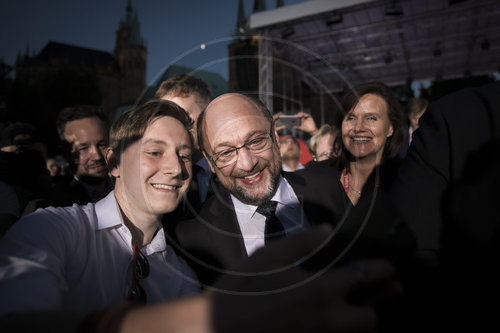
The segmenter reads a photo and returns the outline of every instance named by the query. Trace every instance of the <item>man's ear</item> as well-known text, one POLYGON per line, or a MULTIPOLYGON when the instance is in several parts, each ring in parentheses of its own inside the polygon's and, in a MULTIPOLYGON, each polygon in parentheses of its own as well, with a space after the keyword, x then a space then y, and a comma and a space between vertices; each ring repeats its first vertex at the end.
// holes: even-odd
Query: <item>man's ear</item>
POLYGON ((207 160, 211 170, 211 172, 215 174, 215 170, 212 164, 212 162, 210 158, 208 156, 204 150, 202 150, 203 155, 207 160))
POLYGON ((105 158, 107 166, 110 171, 111 175, 117 178, 119 177, 119 173, 118 164, 117 158, 113 151, 111 147, 108 147, 105 153, 105 158))

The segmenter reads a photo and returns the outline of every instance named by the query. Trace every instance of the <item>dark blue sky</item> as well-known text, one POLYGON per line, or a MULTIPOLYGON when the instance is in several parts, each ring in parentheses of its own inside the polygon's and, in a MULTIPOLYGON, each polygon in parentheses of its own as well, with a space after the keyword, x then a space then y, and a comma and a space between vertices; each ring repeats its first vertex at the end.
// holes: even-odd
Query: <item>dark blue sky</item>
MULTIPOLYGON (((217 72, 227 78, 227 44, 236 26, 238 0, 132 0, 133 7, 137 9, 142 33, 147 45, 148 52, 147 73, 147 82, 151 81, 161 70, 175 63, 217 72), (205 44, 206 48, 201 51, 200 44, 205 44)), ((7 64, 14 65, 18 51, 24 52, 28 46, 31 52, 38 53, 50 40, 104 51, 112 52, 115 44, 115 34, 121 19, 125 19, 125 11, 127 0, 10 0, 0 0, 0 56, 7 64)), ((253 7, 253 0, 244 0, 246 16, 250 13, 253 7)), ((267 9, 275 9, 276 0, 267 0, 267 9)), ((285 0, 285 5, 295 4, 307 0, 285 0)))

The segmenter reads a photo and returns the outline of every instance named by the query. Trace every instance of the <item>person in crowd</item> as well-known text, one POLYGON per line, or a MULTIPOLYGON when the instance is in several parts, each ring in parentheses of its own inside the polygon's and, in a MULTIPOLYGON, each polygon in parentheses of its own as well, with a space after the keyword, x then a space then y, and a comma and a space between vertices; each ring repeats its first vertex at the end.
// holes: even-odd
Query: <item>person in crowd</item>
MULTIPOLYGON (((310 136, 313 136, 318 130, 316 123, 311 115, 305 112, 301 111, 294 114, 294 115, 300 119, 300 123, 299 125, 295 125, 294 124, 293 129, 302 131, 310 136)), ((280 112, 274 114, 273 117, 275 121, 279 118, 279 116, 283 114, 284 113, 280 112)), ((276 129, 278 132, 286 128, 285 126, 277 126, 276 129)))
POLYGON ((409 100, 406 108, 407 110, 407 114, 409 126, 407 136, 404 142, 401 152, 401 156, 405 156, 408 148, 412 141, 413 134, 418 128, 418 123, 420 118, 424 113, 428 106, 428 100, 424 98, 418 98, 414 97, 409 100))
POLYGON ((213 94, 207 84, 203 80, 191 75, 181 74, 172 77, 162 82, 155 95, 155 98, 163 99, 172 101, 176 103, 184 109, 194 121, 193 132, 194 141, 193 160, 193 179, 187 197, 186 203, 189 207, 182 205, 178 208, 193 213, 198 211, 201 205, 212 192, 210 168, 208 162, 200 151, 196 136, 196 121, 201 112, 213 98, 213 94))
POLYGON ((67 179, 63 173, 62 168, 59 163, 56 157, 48 157, 46 161, 47 170, 49 171, 51 186, 52 187, 54 187, 61 182, 65 181, 67 179))
POLYGON ((30 124, 22 122, 17 122, 7 126, 4 130, 3 128, 0 143, 0 151, 6 152, 21 153, 22 151, 31 150, 38 151, 45 159, 47 155, 47 149, 46 144, 40 141, 36 127, 30 124))
POLYGON ((343 212, 331 210, 332 203, 343 199, 333 189, 336 180, 322 172, 298 174, 302 170, 281 174, 281 160, 272 116, 267 108, 258 100, 242 94, 224 94, 213 100, 201 114, 198 120, 198 141, 221 185, 216 187, 214 196, 205 202, 196 218, 179 223, 170 241, 191 264, 203 284, 211 285, 219 275, 249 256, 276 237, 288 235, 306 228, 311 224, 327 223, 333 224, 341 220, 343 212))
POLYGON ((343 217, 337 223, 336 234, 319 256, 324 262, 338 257, 344 261, 374 256, 389 258, 401 271, 415 248, 415 238, 406 222, 402 218, 392 202, 389 192, 400 162, 398 154, 405 134, 405 128, 399 103, 389 86, 379 82, 368 82, 350 88, 341 99, 341 109, 334 120, 334 126, 340 129, 340 139, 341 155, 335 160, 327 160, 308 164, 307 171, 313 173, 327 173, 322 186, 332 187, 334 201, 330 203, 335 216, 343 217), (333 184, 328 183, 327 179, 334 179, 333 184))
POLYGON ((414 133, 411 146, 399 169, 390 193, 394 204, 410 227, 417 240, 417 258, 430 274, 431 278, 421 279, 417 282, 418 290, 409 303, 413 305, 408 312, 413 315, 406 319, 415 323, 414 332, 420 332, 430 328, 442 330, 498 330, 499 325, 491 302, 500 296, 497 264, 500 229, 498 204, 499 168, 500 162, 496 153, 500 143, 500 81, 479 87, 462 89, 430 103, 427 110, 419 121, 419 129, 414 133), (445 313, 438 309, 449 309, 445 313))
POLYGON ((407 108, 407 112, 408 118, 410 124, 409 129, 409 137, 412 137, 413 132, 417 130, 419 126, 418 123, 420 118, 426 110, 428 106, 428 101, 423 98, 411 98, 408 102, 407 108))
POLYGON ((341 129, 341 148, 342 154, 339 160, 338 169, 341 173, 339 179, 346 196, 346 201, 355 206, 361 198, 364 190, 371 193, 373 188, 380 185, 390 186, 392 169, 397 167, 399 152, 404 139, 405 131, 400 105, 392 91, 387 85, 379 82, 371 82, 358 85, 348 90, 343 97, 341 110, 336 117, 334 125, 341 129), (375 168, 382 165, 390 171, 384 170, 379 176, 374 172, 375 168), (366 182, 372 177, 369 188, 365 188, 366 182))
POLYGON ((117 305, 129 300, 141 302, 154 303, 197 293, 199 289, 194 272, 174 252, 166 243, 161 221, 162 215, 175 209, 188 188, 191 177, 191 161, 192 141, 190 135, 192 121, 182 108, 172 102, 155 100, 125 112, 114 124, 111 130, 110 148, 103 152, 116 183, 113 191, 96 203, 41 209, 20 219, 7 233, 0 243, 0 294, 0 315, 25 311, 62 309, 80 312, 90 312, 117 305))
POLYGON ((300 162, 300 156, 301 154, 298 141, 293 135, 289 134, 284 134, 279 139, 279 146, 282 163, 282 170, 292 172, 305 168, 300 162))
POLYGON ((106 196, 114 186, 105 162, 104 154, 109 145, 107 120, 98 108, 90 105, 79 105, 72 107, 64 108, 59 114, 56 121, 56 125, 66 159, 69 163, 70 174, 67 181, 60 181, 47 195, 32 203, 33 211, 37 208, 50 206, 59 207, 70 206, 75 203, 81 205, 91 202, 96 202, 106 196))
POLYGON ((58 164, 56 159, 53 157, 49 157, 46 161, 47 170, 48 170, 51 177, 53 178, 59 176, 60 168, 58 164))
POLYGON ((50 188, 50 176, 46 167, 45 159, 46 153, 46 144, 40 140, 36 129, 32 124, 18 122, 10 125, 2 130, 0 144, 0 180, 10 185, 17 194, 19 211, 21 216, 31 211, 30 204, 33 200, 37 200, 45 195, 50 188))
POLYGON ((340 145, 338 140, 339 134, 337 128, 332 126, 328 124, 323 124, 319 129, 314 135, 310 138, 308 146, 310 151, 313 156, 313 160, 317 162, 322 161, 329 159, 333 159, 337 158, 340 154, 340 145))
POLYGON ((417 236, 422 252, 435 255, 440 249, 442 230, 444 226, 444 213, 442 209, 442 199, 451 184, 467 177, 464 169, 470 155, 483 146, 494 140, 500 131, 500 113, 497 108, 500 103, 500 83, 496 82, 480 88, 468 88, 452 94, 430 104, 428 109, 420 120, 419 130, 415 133, 412 145, 399 170, 397 179, 391 191, 392 196, 417 236), (427 209, 416 209, 416 203, 427 209))
MULTIPOLYGON (((288 126, 282 124, 278 121, 280 116, 284 114, 283 112, 273 113, 273 120, 275 121, 275 125, 276 130, 279 135, 291 133, 295 134, 295 131, 300 131, 306 133, 306 137, 309 136, 309 137, 316 133, 318 129, 315 122, 313 118, 310 114, 301 111, 294 114, 299 120, 299 125, 288 126)), ((303 140, 295 135, 295 138, 298 143, 301 154, 299 160, 302 165, 305 165, 313 160, 313 157, 309 149, 308 144, 308 139, 303 140)))

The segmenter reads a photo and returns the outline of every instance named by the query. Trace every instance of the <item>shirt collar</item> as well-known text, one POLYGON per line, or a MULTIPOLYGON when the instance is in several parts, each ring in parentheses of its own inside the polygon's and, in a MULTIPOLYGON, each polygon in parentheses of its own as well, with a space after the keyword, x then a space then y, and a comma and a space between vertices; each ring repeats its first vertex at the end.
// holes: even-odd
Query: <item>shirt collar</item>
MULTIPOLYGON (((111 191, 107 196, 99 201, 95 205, 95 211, 97 219, 97 230, 112 228, 123 226, 123 228, 127 228, 123 221, 120 210, 113 191, 111 191)), ((159 230, 153 238, 152 241, 141 250, 144 254, 149 255, 155 252, 165 251, 166 247, 166 242, 163 228, 160 224, 159 230)))
POLYGON ((97 218, 97 230, 100 230, 117 226, 124 224, 120 211, 119 207, 114 194, 114 191, 111 191, 108 195, 99 201, 95 205, 95 210, 97 218))

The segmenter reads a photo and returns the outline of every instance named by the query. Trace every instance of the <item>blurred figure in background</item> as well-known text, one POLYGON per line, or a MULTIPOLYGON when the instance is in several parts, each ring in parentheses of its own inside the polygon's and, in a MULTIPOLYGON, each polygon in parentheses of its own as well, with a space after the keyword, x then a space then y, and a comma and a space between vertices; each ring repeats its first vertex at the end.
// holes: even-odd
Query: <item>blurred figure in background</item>
POLYGON ((20 216, 24 214, 27 210, 27 206, 32 200, 36 200, 43 196, 50 188, 50 177, 45 163, 46 149, 46 145, 40 141, 36 129, 33 125, 25 123, 15 123, 6 127, 2 130, 0 144, 0 180, 10 185, 17 195, 20 216))
POLYGON ((286 134, 281 136, 279 140, 280 153, 282 161, 282 170, 292 172, 305 168, 300 162, 301 153, 298 141, 292 134, 286 134))
POLYGON ((338 129, 328 124, 323 124, 320 128, 309 140, 309 148, 313 157, 314 161, 323 161, 329 159, 333 159, 337 158, 340 154, 340 144, 338 140, 338 129))
POLYGON ((70 206, 75 203, 83 205, 89 202, 95 202, 101 199, 109 193, 114 186, 104 159, 104 153, 109 145, 107 120, 96 106, 80 105, 66 108, 59 113, 56 124, 58 132, 66 159, 69 163, 70 174, 65 181, 60 182, 45 196, 33 204, 33 210, 40 207, 54 206, 55 207, 70 206))
POLYGON ((49 158, 48 158, 46 162, 47 170, 48 170, 51 177, 54 177, 59 175, 60 169, 55 158, 51 157, 49 158))
POLYGON ((406 154, 410 144, 411 144, 413 138, 413 134, 419 127, 418 123, 420 118, 425 112, 428 106, 428 101, 423 98, 412 98, 408 101, 407 108, 407 114, 409 126, 407 136, 404 142, 401 152, 401 156, 404 157, 406 154))

